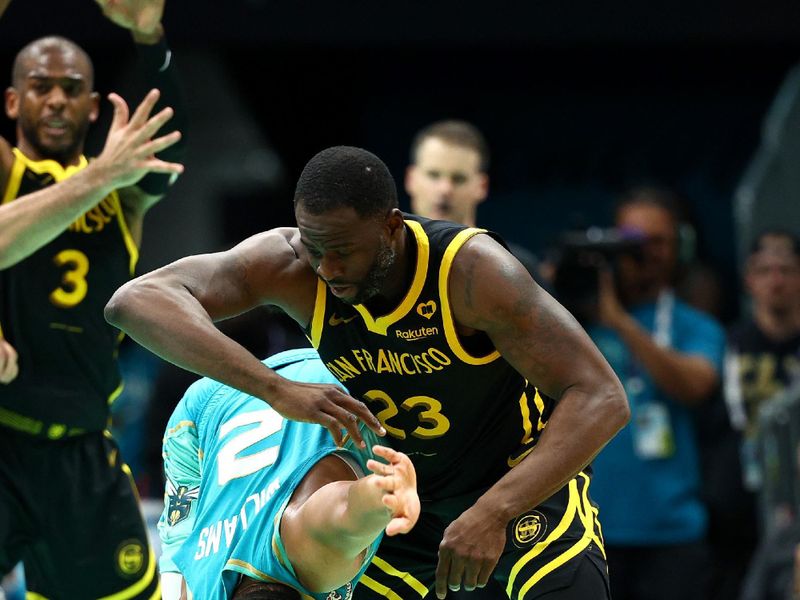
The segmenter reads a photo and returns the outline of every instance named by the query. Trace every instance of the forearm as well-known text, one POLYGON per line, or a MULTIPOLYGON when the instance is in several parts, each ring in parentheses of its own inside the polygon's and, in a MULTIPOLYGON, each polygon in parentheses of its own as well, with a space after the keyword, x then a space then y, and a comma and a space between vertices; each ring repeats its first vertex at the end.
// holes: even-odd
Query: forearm
POLYGON ((329 484, 317 490, 309 500, 304 508, 313 514, 326 515, 318 530, 318 535, 327 546, 335 546, 344 556, 356 557, 373 542, 391 520, 391 511, 380 501, 384 493, 375 484, 376 475, 369 475, 354 481, 341 481, 329 484))
POLYGON ((697 404, 709 397, 717 383, 717 376, 711 364, 701 357, 684 355, 670 348, 663 348, 657 345, 650 334, 637 323, 629 314, 614 328, 636 358, 643 366, 658 388, 668 396, 687 405, 697 404))
POLYGON ((616 385, 599 386, 590 392, 584 392, 572 389, 565 393, 551 416, 539 440, 531 453, 487 491, 476 503, 477 508, 485 508, 486 515, 492 515, 504 524, 540 504, 560 489, 589 463, 610 439, 626 424, 630 414, 624 394, 616 385))
POLYGON ((91 164, 68 179, 57 184, 27 195, 12 202, 0 206, 0 269, 8 268, 26 258, 62 233, 68 226, 85 212, 99 203, 113 188, 108 178, 104 177, 96 165, 91 164))
POLYGON ((265 366, 247 350, 217 329, 208 313, 183 284, 167 275, 152 283, 149 275, 124 285, 114 294, 105 309, 106 320, 126 333, 133 339, 164 359, 185 369, 213 379, 265 400, 275 397, 274 385, 282 378, 265 366))
MULTIPOLYGON (((163 29, 161 26, 152 34, 133 34, 138 56, 138 76, 141 93, 153 88, 159 89, 161 94, 155 110, 159 110, 166 106, 173 107, 174 115, 169 124, 169 130, 180 130, 183 135, 179 142, 157 154, 160 159, 170 162, 182 162, 185 155, 188 120, 185 94, 178 80, 172 52, 167 44, 163 29)), ((149 173, 137 185, 144 193, 157 198, 164 195, 175 178, 169 174, 149 173)))

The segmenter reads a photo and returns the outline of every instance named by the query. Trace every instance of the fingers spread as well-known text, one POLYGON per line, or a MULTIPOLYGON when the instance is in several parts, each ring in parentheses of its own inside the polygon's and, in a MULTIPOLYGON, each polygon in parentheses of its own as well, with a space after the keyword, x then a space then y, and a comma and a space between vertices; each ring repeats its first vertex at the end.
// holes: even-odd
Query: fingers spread
POLYGON ((110 93, 108 96, 108 100, 112 103, 114 110, 111 126, 111 130, 114 131, 124 126, 128 122, 129 114, 129 110, 126 102, 122 98, 122 97, 115 93, 110 93))
POLYGON ((158 89, 151 89, 136 109, 131 118, 130 123, 133 127, 140 128, 146 123, 152 110, 161 94, 158 89))

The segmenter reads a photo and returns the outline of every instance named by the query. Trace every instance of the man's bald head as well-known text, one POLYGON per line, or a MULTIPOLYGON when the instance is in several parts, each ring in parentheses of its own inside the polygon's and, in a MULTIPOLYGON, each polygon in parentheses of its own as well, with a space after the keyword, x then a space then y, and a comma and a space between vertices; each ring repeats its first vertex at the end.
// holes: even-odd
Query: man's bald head
POLYGON ((34 40, 21 49, 15 58, 12 70, 12 86, 20 87, 25 77, 49 54, 60 54, 64 63, 72 66, 85 77, 87 87, 89 90, 93 89, 93 81, 94 73, 93 64, 87 53, 78 45, 69 39, 59 36, 48 36, 34 40))

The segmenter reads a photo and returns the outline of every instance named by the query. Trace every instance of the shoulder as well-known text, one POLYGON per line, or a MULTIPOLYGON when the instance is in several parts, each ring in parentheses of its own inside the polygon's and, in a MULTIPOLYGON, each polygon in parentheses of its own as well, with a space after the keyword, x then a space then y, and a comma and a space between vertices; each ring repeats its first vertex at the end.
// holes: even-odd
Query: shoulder
POLYGON ((228 251, 229 258, 237 261, 252 274, 267 274, 274 276, 306 275, 310 279, 315 277, 308 264, 304 248, 299 241, 298 229, 285 227, 273 229, 251 236, 238 244, 228 251))
POLYGON ((305 248, 300 242, 299 232, 296 228, 284 227, 257 234, 243 241, 228 252, 229 259, 235 263, 240 273, 240 280, 248 289, 252 296, 259 299, 262 304, 273 304, 283 309, 299 323, 306 323, 313 311, 318 278, 310 266, 305 248))
POLYGON ((468 238, 454 256, 448 279, 449 298, 456 321, 481 330, 488 322, 499 319, 512 323, 515 317, 526 313, 537 300, 538 288, 529 273, 507 249, 490 235, 479 233, 468 238))
POLYGON ((4 138, 0 136, 0 190, 5 190, 5 189, 15 158, 11 144, 4 138))

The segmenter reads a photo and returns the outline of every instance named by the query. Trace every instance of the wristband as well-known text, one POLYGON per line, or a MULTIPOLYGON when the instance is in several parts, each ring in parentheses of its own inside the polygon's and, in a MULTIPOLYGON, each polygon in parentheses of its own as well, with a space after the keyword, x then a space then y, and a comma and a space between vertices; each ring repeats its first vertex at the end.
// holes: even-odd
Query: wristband
POLYGON ((154 44, 136 44, 137 51, 146 71, 151 72, 163 73, 171 66, 172 52, 167 44, 166 36, 162 35, 158 42, 154 44))

